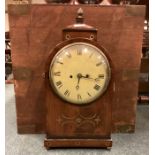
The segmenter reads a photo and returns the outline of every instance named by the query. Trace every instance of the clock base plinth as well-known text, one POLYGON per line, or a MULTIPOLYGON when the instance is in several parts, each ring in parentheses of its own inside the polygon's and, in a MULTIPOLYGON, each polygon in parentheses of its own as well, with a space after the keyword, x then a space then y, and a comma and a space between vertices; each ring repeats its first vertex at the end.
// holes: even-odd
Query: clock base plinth
POLYGON ((112 139, 45 139, 44 142, 44 147, 45 145, 46 149, 55 148, 64 148, 66 147, 79 148, 77 147, 82 148, 80 147, 84 148, 85 146, 85 148, 89 147, 94 148, 92 147, 97 148, 103 148, 108 149, 112 147, 112 139))

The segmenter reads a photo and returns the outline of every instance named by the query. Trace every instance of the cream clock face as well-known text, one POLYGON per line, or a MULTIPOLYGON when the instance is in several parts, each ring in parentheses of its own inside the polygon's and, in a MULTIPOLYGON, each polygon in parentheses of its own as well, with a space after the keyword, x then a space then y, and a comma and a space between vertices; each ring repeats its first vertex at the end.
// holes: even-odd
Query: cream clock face
POLYGON ((91 102, 95 100, 105 92, 109 83, 110 77, 110 68, 108 60, 101 50, 95 46, 89 43, 77 42, 76 43, 72 43, 67 45, 60 49, 54 57, 51 63, 49 73, 50 82, 52 87, 59 97, 68 102, 75 104, 86 104, 91 102))

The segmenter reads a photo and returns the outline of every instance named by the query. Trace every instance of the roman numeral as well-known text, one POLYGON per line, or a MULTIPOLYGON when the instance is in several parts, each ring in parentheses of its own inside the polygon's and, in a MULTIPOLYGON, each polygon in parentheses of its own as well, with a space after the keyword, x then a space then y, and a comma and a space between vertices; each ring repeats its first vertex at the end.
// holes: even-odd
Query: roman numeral
POLYGON ((77 51, 77 55, 82 55, 82 50, 78 49, 77 51))
POLYGON ((63 65, 63 62, 58 61, 56 62, 63 65))
POLYGON ((99 66, 103 63, 101 62, 100 62, 95 65, 98 66, 99 66))
POLYGON ((100 74, 99 73, 98 78, 104 78, 104 74, 100 74))
POLYGON ((90 59, 92 57, 93 53, 91 53, 89 57, 90 59))
POLYGON ((67 52, 66 55, 69 59, 70 58, 72 57, 70 53, 67 52))
POLYGON ((57 71, 59 72, 54 72, 53 75, 56 76, 61 76, 61 72, 57 71))
POLYGON ((100 86, 96 84, 94 87, 94 88, 97 92, 100 88, 100 86))
POLYGON ((61 81, 57 81, 56 84, 58 87, 59 88, 61 88, 63 85, 61 81))
POLYGON ((80 94, 77 94, 77 98, 78 100, 82 100, 82 98, 80 94))
POLYGON ((64 93, 65 96, 69 96, 70 94, 69 90, 66 90, 64 93))
POLYGON ((89 97, 90 96, 91 98, 91 95, 88 91, 87 93, 89 97))

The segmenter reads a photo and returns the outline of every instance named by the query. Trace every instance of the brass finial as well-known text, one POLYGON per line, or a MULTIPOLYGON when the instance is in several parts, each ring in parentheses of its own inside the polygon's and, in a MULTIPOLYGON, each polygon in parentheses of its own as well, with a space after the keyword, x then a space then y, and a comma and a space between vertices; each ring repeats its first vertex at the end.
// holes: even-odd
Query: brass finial
POLYGON ((79 8, 77 12, 76 23, 78 23, 82 24, 84 21, 83 15, 83 11, 82 8, 79 8))

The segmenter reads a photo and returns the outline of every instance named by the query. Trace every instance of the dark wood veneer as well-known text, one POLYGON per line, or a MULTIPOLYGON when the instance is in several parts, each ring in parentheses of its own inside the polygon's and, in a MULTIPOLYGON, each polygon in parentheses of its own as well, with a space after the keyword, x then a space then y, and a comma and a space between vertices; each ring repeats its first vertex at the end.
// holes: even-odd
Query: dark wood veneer
MULTIPOLYGON (((106 148, 112 146, 111 133, 112 115, 111 111, 111 107, 113 100, 112 96, 113 96, 113 76, 112 72, 110 82, 106 91, 96 100, 88 104, 83 105, 79 105, 71 104, 59 98, 54 92, 51 88, 52 88, 49 80, 48 73, 50 69, 50 64, 53 58, 58 51, 65 46, 74 43, 79 42, 88 43, 97 47, 106 55, 108 60, 110 60, 110 58, 107 50, 96 42, 94 38, 91 40, 86 37, 91 35, 93 29, 93 32, 97 33, 97 30, 89 26, 84 24, 84 26, 79 29, 73 26, 69 28, 63 30, 63 36, 69 34, 72 38, 64 41, 59 44, 52 50, 47 62, 46 71, 46 112, 46 132, 47 136, 44 142, 45 148, 56 147, 101 147, 106 148), (79 34, 81 31, 84 32, 87 31, 83 35, 79 34)), ((110 61, 110 68, 112 62, 110 61)), ((80 21, 83 23, 83 20, 80 21)), ((79 17, 82 18, 82 16, 79 17)), ((113 68, 110 69, 113 70, 113 68)))

